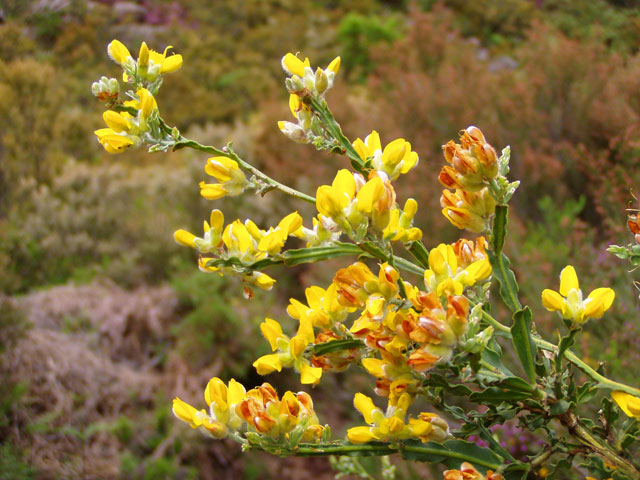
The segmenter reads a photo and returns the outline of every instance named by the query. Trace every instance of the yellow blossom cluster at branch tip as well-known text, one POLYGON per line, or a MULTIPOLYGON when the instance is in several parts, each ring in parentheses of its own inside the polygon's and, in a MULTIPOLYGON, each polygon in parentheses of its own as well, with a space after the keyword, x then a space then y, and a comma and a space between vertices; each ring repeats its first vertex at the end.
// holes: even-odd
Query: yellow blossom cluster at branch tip
POLYGON ((108 110, 104 112, 103 118, 108 128, 99 129, 94 132, 100 143, 108 153, 120 153, 129 147, 136 146, 142 143, 142 136, 150 130, 149 121, 153 114, 157 113, 157 104, 155 98, 147 89, 141 88, 136 93, 137 98, 132 100, 125 101, 123 105, 126 110, 120 111, 108 110), (137 112, 134 116, 130 111, 137 112))
POLYGON ((499 173, 498 158, 495 151, 491 145, 487 143, 483 134, 479 128, 471 126, 460 133, 460 145, 450 140, 443 148, 445 159, 450 165, 444 166, 439 175, 439 181, 446 188, 455 191, 444 190, 440 201, 443 215, 456 227, 478 233, 486 230, 489 226, 489 218, 495 212, 496 202, 489 191, 489 185, 497 178, 499 173))
POLYGON ((280 399, 272 386, 268 382, 248 391, 237 380, 231 379, 227 385, 221 379, 214 377, 209 382, 204 392, 204 399, 209 411, 203 409, 199 410, 178 398, 173 400, 173 412, 175 416, 195 429, 199 429, 204 433, 215 438, 224 438, 230 433, 237 433, 244 429, 275 439, 284 439, 291 435, 295 430, 299 430, 300 440, 306 442, 316 442, 320 440, 324 427, 318 424, 311 397, 305 392, 294 393, 289 391, 280 399))
POLYGON ((545 308, 550 311, 557 311, 561 314, 563 318, 568 319, 578 324, 582 324, 591 318, 597 319, 603 316, 604 312, 610 308, 615 298, 615 292, 610 288, 598 288, 592 291, 585 300, 583 294, 579 287, 579 283, 577 275, 573 266, 569 265, 562 270, 560 277, 560 285, 559 292, 548 289, 543 290, 542 295, 542 302, 545 308))
POLYGON ((244 222, 236 220, 224 227, 224 214, 219 210, 213 210, 210 219, 210 223, 204 221, 204 236, 200 238, 183 229, 177 230, 174 234, 175 241, 182 245, 196 249, 201 255, 198 264, 201 270, 205 272, 216 272, 220 274, 240 275, 244 281, 266 290, 271 289, 275 283, 274 279, 262 272, 251 269, 252 265, 258 261, 278 254, 282 249, 288 237, 301 227, 302 217, 295 211, 282 219, 276 227, 271 227, 267 230, 260 229, 255 223, 248 219, 244 222), (233 261, 232 265, 226 265, 223 261, 233 261), (219 265, 210 265, 217 261, 223 262, 219 265))
POLYGON ((383 150, 378 132, 374 130, 366 137, 364 141, 359 138, 353 142, 353 146, 361 158, 363 162, 371 162, 372 167, 378 171, 384 172, 390 180, 394 180, 398 178, 400 174, 405 174, 418 164, 418 157, 417 153, 411 150, 411 144, 402 138, 397 139, 387 144, 383 150))

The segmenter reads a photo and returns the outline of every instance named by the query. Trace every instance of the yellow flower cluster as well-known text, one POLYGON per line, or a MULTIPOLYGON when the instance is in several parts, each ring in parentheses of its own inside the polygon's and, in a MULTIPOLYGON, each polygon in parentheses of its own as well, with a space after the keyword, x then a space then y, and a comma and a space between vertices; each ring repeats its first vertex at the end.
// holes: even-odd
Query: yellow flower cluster
POLYGON ((287 53, 282 59, 282 67, 289 76, 286 80, 286 85, 290 94, 289 105, 292 114, 297 122, 282 121, 278 122, 278 128, 289 138, 299 143, 308 143, 323 137, 323 128, 319 120, 315 118, 305 101, 310 97, 322 99, 326 93, 333 85, 335 76, 340 68, 340 57, 336 57, 325 69, 319 67, 314 71, 308 58, 302 60, 292 53, 287 53))
POLYGON ((473 465, 467 462, 463 462, 459 470, 447 470, 443 472, 443 476, 444 480, 504 480, 503 476, 488 469, 486 476, 477 471, 473 465))
POLYGON ((562 270, 560 277, 560 288, 558 292, 546 288, 542 293, 542 302, 546 309, 550 311, 557 311, 561 314, 563 318, 570 320, 578 324, 582 324, 591 318, 597 319, 602 317, 605 311, 611 307, 615 297, 615 292, 610 288, 598 288, 591 292, 586 299, 583 299, 583 294, 579 287, 579 283, 577 275, 573 266, 569 265, 562 270))
POLYGON ((423 412, 416 418, 410 418, 408 422, 405 421, 407 410, 411 403, 411 398, 407 393, 403 393, 395 405, 389 405, 386 412, 375 406, 371 398, 358 392, 354 398, 354 406, 363 416, 368 426, 359 426, 348 429, 347 435, 350 442, 358 444, 374 440, 381 441, 388 441, 403 440, 409 438, 419 438, 422 442, 433 441, 443 441, 448 435, 448 424, 436 414, 423 412))
POLYGON ((183 60, 181 55, 173 55, 167 56, 168 50, 172 48, 171 46, 166 47, 163 54, 149 49, 145 42, 142 42, 137 60, 133 59, 132 55, 124 44, 117 40, 113 40, 108 46, 107 51, 110 58, 123 67, 124 73, 124 81, 134 81, 132 80, 153 82, 158 79, 160 75, 174 72, 181 68, 183 60))
POLYGON ((224 227, 224 214, 219 210, 212 210, 210 218, 210 222, 204 221, 204 237, 198 237, 182 228, 174 233, 174 238, 179 244, 196 249, 201 255, 198 263, 201 270, 205 272, 216 272, 220 274, 240 275, 246 283, 255 285, 267 291, 273 287, 275 280, 263 272, 253 270, 251 266, 258 261, 277 254, 281 251, 288 237, 301 227, 302 217, 295 211, 282 219, 276 227, 271 227, 267 230, 260 229, 255 223, 248 219, 243 222, 238 219, 224 227), (210 265, 216 261, 221 261, 220 265, 210 265))
POLYGON ((136 99, 125 101, 123 104, 127 110, 120 111, 108 110, 104 112, 103 117, 104 121, 108 128, 99 129, 94 132, 100 143, 108 153, 120 153, 130 147, 139 145, 143 142, 142 136, 151 129, 149 123, 153 115, 157 115, 157 104, 155 99, 151 93, 145 88, 141 88, 136 93, 136 99), (136 115, 130 114, 130 110, 135 111, 136 115))
POLYGON ((204 433, 215 438, 224 438, 230 433, 237 433, 244 429, 274 439, 288 439, 295 432, 302 442, 316 442, 320 440, 324 427, 318 424, 311 397, 305 392, 294 393, 288 390, 280 400, 274 388, 268 382, 248 391, 239 383, 232 378, 227 385, 220 379, 214 376, 209 382, 204 392, 204 399, 209 411, 203 409, 199 410, 178 398, 173 400, 173 412, 175 416, 195 429, 199 429, 204 433))
POLYGON ((95 131, 98 140, 108 153, 120 153, 128 148, 142 144, 153 130, 158 120, 158 109, 154 95, 162 80, 162 74, 174 72, 182 66, 182 55, 167 56, 168 48, 162 53, 155 52, 147 47, 146 43, 142 43, 137 60, 133 58, 124 44, 114 39, 108 46, 107 50, 110 57, 123 68, 123 81, 133 83, 135 95, 130 91, 131 100, 119 101, 118 98, 120 89, 117 80, 104 77, 92 85, 92 90, 95 96, 112 108, 104 113, 103 117, 107 127, 95 131))
POLYGON ((327 289, 315 286, 308 288, 306 294, 308 305, 292 298, 287 310, 290 316, 300 321, 297 334, 291 338, 283 333, 281 325, 268 317, 260 327, 274 353, 260 357, 253 363, 259 374, 267 374, 289 366, 301 373, 301 383, 318 383, 324 370, 339 371, 360 360, 366 371, 376 379, 376 394, 388 398, 389 406, 388 415, 379 418, 377 423, 366 420, 371 425, 353 431, 353 440, 371 435, 370 439, 421 437, 432 429, 422 421, 400 423, 420 384, 420 375, 438 363, 447 361, 466 332, 469 313, 469 302, 461 294, 465 288, 488 277, 491 269, 484 252, 484 239, 480 238, 476 243, 462 240, 453 245, 444 245, 432 251, 430 272, 438 272, 424 277, 428 292, 403 281, 406 298, 404 305, 398 282, 400 278, 397 270, 386 263, 381 264, 377 276, 364 263, 358 262, 336 272, 333 282, 327 289), (365 352, 350 348, 322 355, 312 354, 315 347, 335 340, 361 339, 368 348, 365 352), (345 323, 349 314, 358 310, 359 314, 348 327, 345 323), (443 260, 442 251, 450 256, 443 260), (316 334, 314 328, 322 330, 316 334))
POLYGON ((380 138, 378 132, 373 131, 363 141, 359 138, 352 144, 365 164, 370 163, 373 168, 380 172, 384 172, 390 180, 394 180, 398 178, 400 174, 405 174, 418 164, 418 157, 417 153, 411 150, 411 144, 402 138, 394 140, 382 149, 380 138))
POLYGON ((461 132, 460 137, 460 145, 450 140, 443 148, 445 159, 450 165, 444 166, 440 172, 439 179, 443 186, 454 191, 444 190, 441 199, 442 213, 456 227, 478 233, 488 228, 490 216, 495 212, 496 200, 491 196, 488 186, 499 174, 498 158, 495 151, 491 145, 487 143, 483 134, 477 127, 472 126, 461 132))
POLYGON ((344 232, 356 240, 363 239, 370 227, 386 240, 407 242, 418 240, 422 235, 421 230, 412 226, 412 222, 417 210, 417 201, 408 199, 402 211, 396 205, 396 193, 387 176, 383 171, 372 171, 368 181, 360 173, 353 173, 346 169, 341 169, 337 173, 331 185, 321 185, 316 192, 316 207, 319 214, 314 221, 314 230, 302 229, 299 235, 311 245, 316 245, 336 240, 344 232))

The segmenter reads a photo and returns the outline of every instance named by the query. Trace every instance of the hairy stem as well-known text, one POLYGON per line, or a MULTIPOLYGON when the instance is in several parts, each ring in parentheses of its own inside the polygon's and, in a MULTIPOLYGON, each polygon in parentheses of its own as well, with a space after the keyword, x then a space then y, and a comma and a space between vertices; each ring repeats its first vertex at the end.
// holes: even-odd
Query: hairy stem
POLYGON ((225 150, 210 146, 206 146, 194 141, 181 136, 179 140, 175 145, 174 150, 176 150, 187 147, 209 154, 223 156, 235 161, 245 170, 253 175, 269 187, 275 190, 278 190, 290 196, 310 203, 315 204, 315 198, 304 193, 298 191, 279 182, 268 176, 250 164, 239 157, 233 150, 229 149, 225 150))

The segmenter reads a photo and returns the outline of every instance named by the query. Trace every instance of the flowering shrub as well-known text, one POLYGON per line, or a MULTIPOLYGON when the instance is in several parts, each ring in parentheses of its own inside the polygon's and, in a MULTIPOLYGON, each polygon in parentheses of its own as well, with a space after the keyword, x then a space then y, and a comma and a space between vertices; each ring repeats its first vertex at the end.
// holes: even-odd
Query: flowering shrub
MULTIPOLYGON (((358 365, 371 376, 376 399, 357 391, 352 402, 364 421, 348 429, 346 440, 331 440, 331 429, 318 420, 310 394, 303 392, 278 394, 269 383, 249 389, 235 380, 211 379, 204 390, 205 410, 175 398, 172 409, 176 417, 213 438, 233 438, 246 450, 257 449, 280 455, 401 456, 406 459, 445 465, 444 479, 484 479, 565 478, 566 471, 578 466, 601 478, 632 479, 640 476, 640 468, 633 454, 640 431, 640 389, 606 378, 603 368, 594 369, 570 350, 588 320, 601 318, 612 306, 616 295, 609 287, 596 288, 584 299, 575 270, 570 264, 560 272, 559 291, 544 289, 540 301, 548 311, 558 311, 567 332, 554 344, 537 335, 530 307, 521 304, 515 275, 503 250, 507 231, 508 205, 520 182, 509 180, 510 148, 497 152, 477 127, 471 126, 443 146, 445 163, 438 177, 444 188, 440 198, 442 213, 456 227, 481 235, 428 249, 422 242, 422 231, 412 223, 419 206, 415 199, 400 199, 393 182, 403 175, 415 175, 419 155, 403 137, 384 143, 376 130, 352 142, 344 136, 325 99, 340 69, 339 56, 323 68, 288 52, 282 59, 292 119, 278 123, 281 132, 292 140, 346 157, 351 168, 339 169, 330 185, 320 185, 313 196, 280 183, 241 158, 230 144, 218 149, 186 138, 163 121, 155 98, 164 76, 182 67, 182 56, 155 52, 142 43, 137 59, 116 39, 108 47, 109 56, 124 69, 125 92, 118 80, 105 77, 92 85, 93 94, 106 105, 105 127, 94 132, 106 152, 113 153, 146 144, 152 152, 190 148, 210 155, 204 170, 216 183, 200 183, 201 195, 209 200, 252 192, 263 195, 273 191, 313 205, 318 215, 308 220, 295 210, 273 226, 261 227, 249 219, 227 221, 222 211, 213 209, 200 237, 183 229, 175 232, 175 241, 198 252, 198 267, 205 273, 242 278, 245 298, 251 299, 254 288, 270 290, 277 284, 265 269, 356 256, 334 274, 332 283, 307 287, 305 300, 291 299, 286 313, 299 323, 296 333, 286 333, 278 319, 268 318, 259 326, 272 351, 252 363, 261 376, 293 367, 303 385, 316 385, 327 374, 358 365), (537 453, 517 458, 494 436, 495 427, 516 420, 521 428, 546 439, 537 453), (597 420, 588 415, 600 389, 604 391, 597 420), (499 295, 505 307, 492 309, 499 295), (503 355, 503 349, 512 349, 515 356, 503 355), (502 315, 509 310, 511 319, 499 320, 502 315)), ((639 263, 636 245, 612 248, 617 255, 639 263)), ((639 231, 635 214, 629 224, 636 235, 639 231)), ((337 468, 352 469, 354 464, 336 462, 337 468)), ((394 470, 386 469, 384 475, 391 479, 394 470)))

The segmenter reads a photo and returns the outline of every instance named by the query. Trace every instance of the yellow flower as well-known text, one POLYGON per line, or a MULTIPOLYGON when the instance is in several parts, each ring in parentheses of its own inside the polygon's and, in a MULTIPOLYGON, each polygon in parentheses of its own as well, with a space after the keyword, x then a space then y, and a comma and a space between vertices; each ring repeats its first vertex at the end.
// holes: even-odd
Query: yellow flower
POLYGON ((99 129, 94 132, 97 137, 99 142, 108 153, 114 154, 122 152, 135 144, 134 140, 124 135, 122 135, 110 128, 102 128, 104 129, 99 129))
POLYGON ((308 306, 291 297, 287 312, 291 317, 300 321, 308 321, 315 327, 329 328, 338 322, 342 322, 353 309, 341 305, 338 300, 338 292, 337 285, 332 283, 326 290, 318 286, 311 286, 305 290, 305 294, 308 306))
POLYGON ((111 58, 118 64, 122 65, 132 58, 130 53, 126 46, 119 41, 114 39, 109 44, 107 48, 107 52, 110 58, 111 58))
POLYGON ((257 359, 253 364, 259 375, 265 375, 277 371, 281 371, 282 367, 288 368, 292 367, 301 374, 301 384, 318 384, 322 374, 322 368, 311 366, 310 362, 303 355, 308 344, 314 341, 313 325, 306 319, 301 321, 296 337, 290 338, 282 332, 282 328, 278 322, 267 317, 264 322, 260 325, 261 331, 270 344, 273 352, 278 349, 278 353, 265 355, 257 359))
POLYGON ((408 424, 405 420, 406 412, 411 403, 410 395, 404 392, 395 404, 388 406, 386 413, 376 407, 370 397, 357 392, 354 398, 354 406, 363 416, 365 421, 369 426, 361 426, 350 428, 347 433, 349 441, 353 443, 365 443, 371 440, 390 441, 411 438, 419 438, 424 442, 431 440, 443 440, 447 434, 448 427, 444 421, 434 414, 422 413, 418 419, 410 419, 408 424))
POLYGON ((210 218, 210 222, 204 221, 203 226, 204 234, 202 238, 197 237, 188 231, 181 229, 174 233, 174 238, 176 242, 184 246, 195 248, 201 253, 209 253, 218 251, 222 243, 222 230, 224 222, 224 216, 222 212, 216 209, 211 211, 210 218))
POLYGON ((226 157, 219 156, 209 158, 204 170, 207 174, 217 179, 221 183, 213 184, 207 184, 203 182, 200 183, 201 194, 204 198, 211 199, 217 199, 227 195, 230 196, 236 196, 242 193, 248 182, 244 173, 239 167, 237 162, 226 157))
POLYGON ((222 438, 226 437, 228 431, 226 425, 207 414, 204 410, 197 410, 196 408, 176 397, 173 401, 173 405, 172 409, 175 416, 181 420, 187 423, 194 429, 202 427, 206 433, 216 438, 222 438))
POLYGON ((486 187, 477 192, 470 192, 465 190, 457 189, 454 193, 448 190, 444 190, 440 200, 443 215, 457 228, 469 230, 473 232, 478 233, 488 228, 490 216, 495 212, 496 203, 486 187))
POLYGON ((558 311, 566 319, 570 319, 578 324, 582 324, 591 318, 598 319, 611 307, 615 297, 615 292, 609 288, 599 288, 592 291, 586 299, 583 299, 583 294, 579 287, 579 283, 577 275, 573 266, 569 265, 562 270, 560 277, 560 288, 558 292, 546 288, 542 293, 542 302, 546 309, 550 311, 558 311))
POLYGON ((374 130, 363 142, 359 137, 352 145, 364 162, 370 161, 374 169, 383 172, 388 176, 390 180, 395 180, 401 174, 405 174, 418 164, 418 157, 417 153, 411 150, 411 144, 404 139, 400 138, 391 142, 382 149, 379 134, 374 130))
POLYGON ((145 81, 153 82, 159 75, 176 71, 182 66, 183 60, 181 55, 175 55, 167 56, 167 51, 173 47, 168 47, 161 53, 149 49, 145 42, 142 42, 137 61, 133 59, 128 49, 119 40, 113 40, 108 46, 108 54, 114 61, 122 66, 125 71, 125 81, 130 78, 137 76, 140 80, 145 81))
POLYGON ((311 397, 305 392, 294 393, 286 392, 280 400, 275 390, 269 383, 264 384, 247 392, 244 398, 236 408, 237 414, 245 420, 250 430, 269 437, 282 440, 294 437, 295 430, 300 436, 302 442, 316 442, 320 440, 324 428, 318 424, 318 420, 314 410, 311 397))
POLYGON ((383 231, 384 238, 393 241, 400 241, 404 243, 419 240, 422 236, 422 231, 418 228, 412 226, 413 219, 417 211, 417 202, 411 198, 406 201, 403 211, 401 211, 397 208, 393 208, 390 213, 389 222, 383 231))
POLYGON ((640 418, 640 398, 634 396, 622 391, 614 391, 610 394, 616 403, 627 416, 631 417, 640 418))
POLYGON ((441 244, 429 252, 429 269, 426 270, 424 276, 426 286, 429 291, 435 291, 438 296, 448 293, 456 295, 461 295, 465 287, 473 286, 477 282, 487 278, 491 275, 491 266, 487 258, 473 262, 465 268, 459 267, 459 262, 454 249, 451 245, 441 244))
POLYGON ((246 391, 243 385, 238 382, 234 379, 229 380, 228 386, 220 379, 214 376, 208 383, 205 389, 204 394, 205 403, 210 407, 211 413, 211 417, 237 431, 241 427, 242 421, 235 411, 236 406, 241 402, 245 395, 246 391))
POLYGON ((292 53, 287 53, 282 59, 281 64, 286 73, 292 77, 287 80, 287 87, 290 93, 298 95, 311 94, 321 98, 333 85, 334 79, 340 67, 340 57, 336 57, 325 69, 319 67, 314 71, 308 58, 302 60, 292 53))
POLYGON ((152 94, 147 90, 143 88, 136 92, 137 100, 132 100, 125 102, 125 106, 133 108, 137 110, 137 114, 135 118, 127 112, 118 112, 110 110, 104 112, 103 118, 108 128, 99 129, 94 132, 97 137, 99 142, 105 149, 109 153, 119 153, 132 146, 136 146, 142 143, 142 135, 150 129, 147 121, 157 109, 157 104, 152 94))

